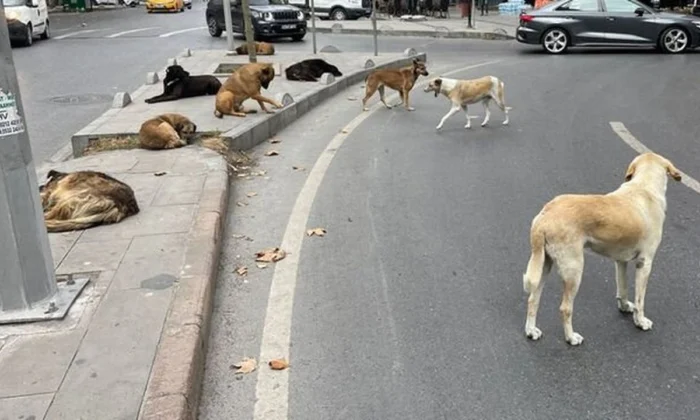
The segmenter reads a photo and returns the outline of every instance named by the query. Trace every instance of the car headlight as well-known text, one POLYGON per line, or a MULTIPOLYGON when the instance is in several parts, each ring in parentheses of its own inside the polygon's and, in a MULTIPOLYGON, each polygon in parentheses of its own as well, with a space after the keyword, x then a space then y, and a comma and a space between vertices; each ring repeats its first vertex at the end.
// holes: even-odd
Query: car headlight
POLYGON ((698 21, 693 21, 694 25, 698 28, 700 28, 700 20, 696 20, 698 21))
POLYGON ((11 20, 15 20, 19 18, 19 14, 15 11, 6 11, 5 16, 6 14, 6 19, 11 20))
POLYGON ((254 18, 258 19, 262 17, 261 13, 257 11, 251 11, 251 17, 254 18))
POLYGON ((299 11, 298 10, 297 15, 298 20, 303 20, 305 19, 305 15, 304 15, 303 11, 299 11))
POLYGON ((264 12, 262 16, 265 21, 274 21, 272 13, 268 12, 264 12))

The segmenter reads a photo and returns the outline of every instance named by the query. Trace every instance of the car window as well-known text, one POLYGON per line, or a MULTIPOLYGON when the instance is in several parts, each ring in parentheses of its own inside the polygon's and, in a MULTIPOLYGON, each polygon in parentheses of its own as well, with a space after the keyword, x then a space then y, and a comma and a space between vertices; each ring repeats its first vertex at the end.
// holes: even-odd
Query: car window
POLYGON ((571 0, 558 7, 557 10, 576 11, 594 12, 599 11, 598 4, 598 0, 571 0))
POLYGON ((634 13, 635 10, 641 6, 628 0, 606 0, 605 2, 606 6, 606 10, 609 12, 618 13, 634 13))

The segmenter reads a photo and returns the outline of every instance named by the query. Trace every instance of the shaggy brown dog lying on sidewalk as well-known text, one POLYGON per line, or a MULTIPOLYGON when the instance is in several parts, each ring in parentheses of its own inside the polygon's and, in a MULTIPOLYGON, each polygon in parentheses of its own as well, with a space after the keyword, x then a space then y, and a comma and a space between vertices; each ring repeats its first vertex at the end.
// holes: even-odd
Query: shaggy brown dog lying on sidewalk
MULTIPOLYGON (((255 42, 256 55, 275 55, 275 50, 274 45, 264 42, 255 42)), ((240 55, 248 55, 248 43, 244 43, 235 49, 236 53, 240 55)))
POLYGON ((137 214, 140 210, 133 190, 126 184, 100 172, 90 171, 81 171, 70 173, 66 173, 50 170, 47 176, 48 182, 40 187, 40 193, 45 221, 48 232, 60 232, 84 229, 103 224, 117 223, 129 216, 137 214))
POLYGON ((196 130, 196 125, 186 117, 182 115, 173 113, 166 113, 148 120, 142 124, 139 133, 140 146, 145 149, 154 150, 170 149, 175 148, 182 147, 188 144, 187 140, 196 130))
POLYGON ((215 117, 222 118, 224 114, 242 117, 246 117, 246 113, 253 113, 257 111, 251 110, 246 111, 241 104, 249 98, 256 100, 260 106, 262 110, 268 113, 274 113, 266 108, 264 103, 266 102, 279 109, 283 107, 283 105, 272 99, 262 96, 260 92, 261 87, 267 89, 274 78, 275 72, 271 63, 250 63, 244 65, 234 72, 225 82, 217 94, 215 106, 215 117))
POLYGON ((412 111, 415 109, 409 106, 409 94, 416 81, 420 75, 427 76, 429 75, 424 62, 414 59, 411 66, 398 69, 383 69, 372 72, 366 79, 366 94, 362 102, 364 112, 370 110, 365 106, 368 100, 378 89, 380 94, 380 100, 389 110, 393 107, 385 102, 385 98, 384 85, 392 89, 397 91, 401 94, 402 102, 408 111, 412 111))

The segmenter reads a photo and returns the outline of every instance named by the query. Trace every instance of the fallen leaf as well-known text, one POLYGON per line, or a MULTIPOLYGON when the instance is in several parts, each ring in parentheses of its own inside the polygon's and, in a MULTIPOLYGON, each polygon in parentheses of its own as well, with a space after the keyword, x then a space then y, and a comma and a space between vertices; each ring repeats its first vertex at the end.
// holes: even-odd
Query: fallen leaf
POLYGON ((250 358, 244 357, 242 361, 237 364, 231 365, 232 368, 236 368, 235 374, 248 374, 254 371, 257 367, 257 362, 254 358, 250 358))
POLYGON ((241 202, 237 202, 236 204, 238 205, 236 206, 243 207, 247 206, 247 203, 241 202))
POLYGON ((249 192, 245 195, 250 198, 253 197, 257 196, 258 195, 257 192, 249 192))
POLYGON ((254 175, 260 176, 264 176, 267 172, 268 171, 262 170, 259 171, 251 173, 254 175))
POLYGON ((233 234, 232 237, 236 239, 241 239, 245 237, 245 235, 241 234, 233 234))
POLYGON ((305 171, 306 169, 304 167, 300 166, 292 166, 292 169, 296 171, 305 171))
POLYGON ((315 235, 321 237, 325 236, 326 232, 327 232, 326 229, 322 228, 313 228, 315 229, 311 229, 307 230, 307 235, 310 236, 311 236, 315 235))
POLYGON ((159 177, 167 174, 167 172, 158 172, 154 173, 154 176, 159 177))
POLYGON ((289 363, 284 359, 273 359, 275 360, 271 360, 268 364, 273 370, 283 370, 288 368, 289 367, 289 363))
POLYGON ((346 98, 350 101, 356 101, 357 99, 357 97, 352 97, 353 96, 346 98))
POLYGON ((248 273, 248 268, 244 266, 240 266, 236 268, 235 272, 240 276, 246 276, 248 273))
POLYGON ((265 156, 275 156, 279 155, 279 152, 275 150, 271 150, 267 152, 266 151, 265 156))
POLYGON ((256 253, 256 261, 259 262, 269 263, 270 262, 276 262, 285 258, 286 256, 286 252, 278 247, 270 248, 260 251, 256 253))
POLYGON ((249 175, 246 173, 240 173, 236 175, 238 176, 236 177, 242 177, 240 178, 245 177, 249 175))
POLYGON ((273 138, 268 139, 269 143, 273 144, 277 144, 281 142, 282 141, 278 139, 273 137, 273 138))
POLYGON ((261 263, 257 264, 257 267, 260 269, 264 269, 268 266, 266 265, 268 264, 261 263))

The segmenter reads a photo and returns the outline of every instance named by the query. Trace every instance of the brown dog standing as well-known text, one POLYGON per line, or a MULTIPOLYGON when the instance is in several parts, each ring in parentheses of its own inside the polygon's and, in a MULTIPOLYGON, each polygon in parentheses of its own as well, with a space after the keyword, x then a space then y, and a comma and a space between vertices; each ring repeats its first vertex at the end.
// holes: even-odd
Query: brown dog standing
MULTIPOLYGON (((264 42, 255 42, 255 49, 257 55, 275 55, 275 50, 274 45, 264 42)), ((240 55, 248 55, 248 47, 247 43, 243 43, 243 44, 236 48, 235 49, 236 53, 240 55)))
POLYGON ((379 89, 380 97, 383 104, 389 109, 391 109, 390 105, 386 103, 385 98, 384 85, 392 89, 398 91, 401 95, 402 101, 407 110, 411 111, 415 110, 409 104, 409 94, 416 81, 420 75, 427 76, 429 75, 424 62, 414 59, 411 66, 398 69, 383 69, 372 72, 366 79, 366 93, 362 103, 364 111, 369 111, 365 104, 371 96, 379 89))
POLYGON ((268 113, 273 113, 273 111, 268 111, 264 104, 266 102, 279 109, 283 107, 283 105, 272 99, 262 96, 260 92, 261 87, 267 89, 270 83, 274 78, 275 72, 273 66, 269 63, 249 63, 244 65, 234 72, 224 83, 216 96, 215 111, 215 116, 221 119, 224 114, 242 117, 245 117, 247 112, 254 113, 254 110, 246 111, 242 105, 244 101, 250 98, 256 100, 260 106, 262 110, 268 113))
POLYGON ((182 147, 188 144, 186 138, 196 131, 196 125, 186 117, 182 115, 173 113, 166 113, 148 120, 142 124, 139 134, 140 146, 145 149, 156 150, 168 149, 182 147))

